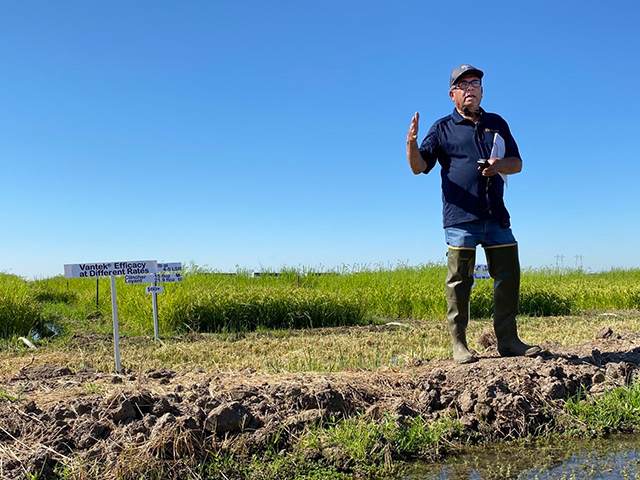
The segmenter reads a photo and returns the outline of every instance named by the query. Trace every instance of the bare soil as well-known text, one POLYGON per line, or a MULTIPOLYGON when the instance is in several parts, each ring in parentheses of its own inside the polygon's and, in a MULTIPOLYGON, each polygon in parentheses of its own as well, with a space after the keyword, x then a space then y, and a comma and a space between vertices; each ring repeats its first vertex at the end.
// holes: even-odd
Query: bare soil
POLYGON ((0 479, 23 478, 38 471, 38 479, 51 477, 56 466, 95 462, 103 478, 124 477, 148 461, 167 462, 167 477, 181 478, 206 451, 218 451, 241 446, 245 452, 259 452, 275 446, 284 453, 289 451, 297 435, 309 426, 358 415, 377 418, 389 413, 400 420, 420 415, 434 419, 444 416, 457 416, 469 432, 486 440, 512 439, 559 429, 555 421, 568 398, 583 388, 591 395, 599 395, 609 387, 627 385, 636 377, 640 360, 640 334, 616 333, 605 327, 594 333, 594 341, 577 346, 543 343, 544 353, 535 358, 500 358, 491 335, 483 339, 479 362, 460 366, 450 360, 415 363, 402 368, 371 371, 358 370, 329 374, 314 373, 271 375, 249 371, 180 373, 165 369, 141 372, 123 371, 118 374, 93 371, 74 371, 59 365, 27 365, 0 380, 0 439, 0 479))

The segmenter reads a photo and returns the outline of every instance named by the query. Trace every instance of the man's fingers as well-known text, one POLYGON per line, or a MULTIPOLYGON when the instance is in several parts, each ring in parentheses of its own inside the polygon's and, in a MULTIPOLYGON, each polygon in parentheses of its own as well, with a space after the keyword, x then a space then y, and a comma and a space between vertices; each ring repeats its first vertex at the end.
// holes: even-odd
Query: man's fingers
POLYGON ((407 136, 408 140, 416 140, 417 138, 417 132, 412 123, 412 125, 409 130, 407 136))
POLYGON ((419 125, 419 115, 416 111, 416 113, 413 117, 411 123, 411 129, 415 130, 417 132, 419 125))
POLYGON ((418 131, 418 127, 419 115, 417 111, 412 118, 412 119, 409 131, 407 137, 408 141, 417 140, 418 131))

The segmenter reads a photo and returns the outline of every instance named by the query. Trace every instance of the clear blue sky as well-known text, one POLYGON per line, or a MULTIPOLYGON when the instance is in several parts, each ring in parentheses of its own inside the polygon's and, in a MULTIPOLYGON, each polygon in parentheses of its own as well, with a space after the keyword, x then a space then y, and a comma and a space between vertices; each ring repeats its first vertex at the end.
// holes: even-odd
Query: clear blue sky
POLYGON ((414 111, 421 112, 421 139, 432 122, 453 110, 447 91, 450 70, 464 62, 485 70, 483 107, 506 118, 517 141, 524 163, 523 173, 510 177, 506 198, 524 267, 577 266, 595 270, 640 267, 638 200, 640 192, 640 139, 636 117, 640 109, 640 42, 637 33, 640 4, 632 1, 499 1, 491 2, 247 0, 173 1, 0 1, 0 222, 0 270, 33 279, 62 274, 64 263, 141 260, 194 262, 220 271, 278 269, 284 266, 329 269, 341 266, 417 264, 443 261, 446 247, 442 230, 439 167, 428 175, 413 176, 405 158, 405 136, 414 111))

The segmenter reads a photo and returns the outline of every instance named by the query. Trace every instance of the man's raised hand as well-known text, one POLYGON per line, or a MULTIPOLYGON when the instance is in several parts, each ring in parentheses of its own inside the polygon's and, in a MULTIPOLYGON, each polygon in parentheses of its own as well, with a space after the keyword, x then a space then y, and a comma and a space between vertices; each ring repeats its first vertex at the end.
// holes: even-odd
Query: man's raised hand
POLYGON ((407 156, 411 169, 414 174, 418 174, 426 171, 427 167, 427 164, 421 155, 417 144, 419 116, 418 112, 416 112, 413 117, 411 123, 407 136, 407 156))
POLYGON ((417 141, 419 125, 419 114, 420 113, 416 112, 413 117, 411 123, 409 131, 407 137, 407 142, 417 141))

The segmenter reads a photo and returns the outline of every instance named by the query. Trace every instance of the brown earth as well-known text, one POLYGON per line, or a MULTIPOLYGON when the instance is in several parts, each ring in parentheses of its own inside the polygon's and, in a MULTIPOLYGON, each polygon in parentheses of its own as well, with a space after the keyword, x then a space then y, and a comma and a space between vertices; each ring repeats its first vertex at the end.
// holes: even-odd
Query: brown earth
MULTIPOLYGON (((221 451, 242 445, 244 452, 257 452, 274 447, 286 454, 297 435, 307 427, 334 419, 362 415, 378 418, 388 413, 401 420, 419 415, 433 419, 456 414, 471 435, 490 440, 517 438, 560 428, 555 422, 567 398, 583 388, 595 396, 612 386, 626 385, 636 377, 640 360, 640 334, 622 334, 604 328, 594 334, 594 341, 580 345, 543 344, 544 353, 536 358, 499 358, 492 337, 482 339, 483 350, 477 363, 459 366, 450 360, 416 363, 402 368, 373 371, 349 371, 331 374, 310 373, 279 375, 267 375, 249 371, 179 373, 164 369, 116 374, 92 371, 73 371, 63 366, 51 365, 25 366, 0 380, 0 479, 19 478, 39 471, 39 478, 49 478, 56 466, 82 462, 86 466, 94 462, 101 478, 127 478, 127 472, 143 471, 144 462, 166 462, 168 478, 180 478, 205 451, 221 451)), ((319 456, 335 457, 335 452, 320 452, 319 456)))

